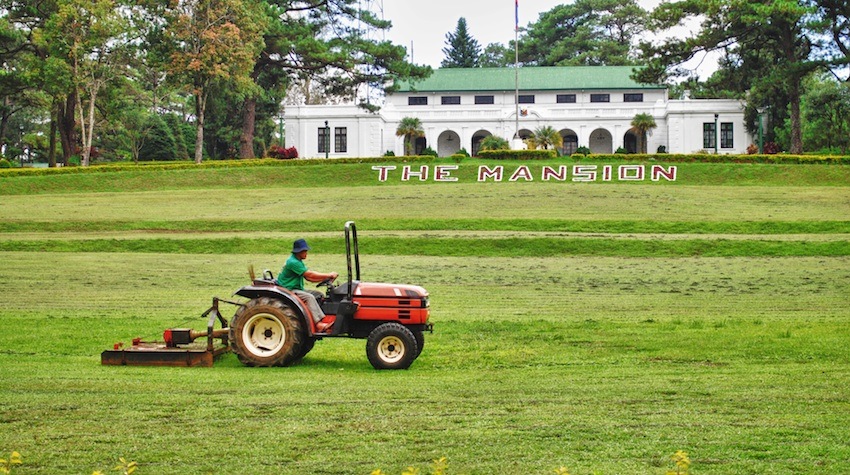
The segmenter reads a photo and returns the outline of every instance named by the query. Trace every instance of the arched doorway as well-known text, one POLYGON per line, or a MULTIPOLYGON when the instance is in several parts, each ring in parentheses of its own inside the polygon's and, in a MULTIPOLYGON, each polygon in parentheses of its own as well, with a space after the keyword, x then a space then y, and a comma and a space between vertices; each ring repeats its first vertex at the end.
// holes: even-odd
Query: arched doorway
POLYGON ((461 146, 460 141, 460 137, 455 131, 447 130, 439 135, 438 140, 437 152, 439 157, 446 157, 454 154, 460 150, 461 146))
POLYGON ((564 129, 559 132, 562 138, 562 146, 560 150, 560 153, 565 156, 569 156, 573 154, 577 150, 578 146, 578 138, 577 134, 573 131, 569 129, 564 129))
POLYGON ((624 134, 623 141, 624 147, 627 153, 634 154, 639 152, 639 138, 631 129, 624 134))
POLYGON ((613 139, 611 134, 609 131, 600 128, 593 131, 590 135, 589 142, 590 140, 589 146, 591 153, 598 154, 609 154, 613 152, 613 139))
POLYGON ((473 134, 471 144, 471 156, 477 156, 480 149, 480 145, 481 141, 487 137, 493 135, 489 131, 483 130, 479 130, 473 134))
POLYGON ((421 155, 423 151, 427 148, 427 141, 425 137, 419 137, 415 139, 414 146, 414 155, 421 155))

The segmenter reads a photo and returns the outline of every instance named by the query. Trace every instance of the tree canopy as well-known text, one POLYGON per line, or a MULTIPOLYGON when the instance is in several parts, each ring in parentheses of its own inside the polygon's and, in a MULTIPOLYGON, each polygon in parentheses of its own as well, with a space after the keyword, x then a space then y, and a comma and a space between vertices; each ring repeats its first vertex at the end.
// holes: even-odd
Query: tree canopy
POLYGON ((25 121, 27 131, 49 136, 49 150, 38 150, 36 155, 54 153, 57 133, 62 146, 63 163, 77 156, 84 165, 92 153, 103 159, 138 159, 145 140, 158 140, 163 128, 138 124, 155 124, 149 114, 162 115, 167 128, 198 162, 204 157, 249 156, 270 146, 287 90, 309 82, 326 99, 358 103, 374 111, 373 91, 381 91, 396 79, 424 78, 431 69, 406 62, 406 48, 381 39, 378 33, 392 25, 360 7, 359 0, 259 0, 48 0, 35 2, 0 0, 0 98, 0 143, 25 146, 17 121, 25 121), (194 138, 187 138, 186 124, 195 128, 194 138), (208 122, 208 110, 216 111, 208 122), (205 126, 213 128, 204 135, 205 126))
POLYGON ((519 43, 519 54, 522 64, 542 66, 560 66, 581 65, 585 66, 606 65, 634 65, 637 59, 631 46, 636 38, 643 32, 647 12, 640 7, 635 0, 576 0, 575 3, 559 5, 548 11, 540 14, 539 19, 529 25, 519 43))
POLYGON ((478 67, 480 64, 481 48, 478 42, 468 32, 466 19, 462 17, 458 20, 455 31, 446 34, 446 47, 442 49, 445 58, 440 65, 444 68, 467 68, 478 67))

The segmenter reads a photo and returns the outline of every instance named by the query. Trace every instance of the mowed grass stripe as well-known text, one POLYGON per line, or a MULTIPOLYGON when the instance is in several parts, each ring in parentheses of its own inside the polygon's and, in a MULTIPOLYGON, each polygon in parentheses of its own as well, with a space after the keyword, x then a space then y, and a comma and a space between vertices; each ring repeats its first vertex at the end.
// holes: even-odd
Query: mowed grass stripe
MULTIPOLYGON (((662 240, 599 238, 499 238, 485 239, 441 238, 403 238, 378 237, 360 241, 361 253, 374 255, 403 256, 423 255, 428 256, 487 257, 504 256, 508 257, 603 256, 636 257, 686 257, 697 256, 720 257, 809 256, 850 256, 850 241, 793 241, 702 239, 662 240)), ((0 251, 51 252, 101 252, 105 253, 128 252, 179 254, 229 254, 286 253, 291 246, 291 239, 257 239, 235 238, 207 239, 154 239, 28 240, 11 240, 0 242, 0 251)), ((319 252, 334 253, 345 247, 341 238, 313 237, 310 245, 319 252)))
MULTIPOLYGON (((496 231, 601 233, 612 234, 632 233, 673 234, 829 234, 850 233, 850 221, 742 221, 714 222, 704 221, 688 222, 633 220, 575 220, 519 219, 512 220, 492 219, 423 220, 419 219, 366 219, 358 222, 358 227, 376 231, 496 231)), ((189 220, 167 221, 109 221, 105 220, 85 221, 12 221, 0 222, 0 233, 33 232, 97 232, 120 231, 177 231, 200 232, 244 231, 249 232, 336 232, 342 228, 342 220, 189 220)))

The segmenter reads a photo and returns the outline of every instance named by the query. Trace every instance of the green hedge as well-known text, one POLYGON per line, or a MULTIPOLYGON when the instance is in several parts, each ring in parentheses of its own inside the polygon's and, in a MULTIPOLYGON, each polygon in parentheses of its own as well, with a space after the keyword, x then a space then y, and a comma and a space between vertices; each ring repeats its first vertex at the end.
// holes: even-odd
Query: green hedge
POLYGON ((148 170, 219 169, 268 166, 268 167, 326 165, 330 163, 350 164, 355 163, 410 162, 431 162, 439 159, 432 156, 400 156, 396 157, 342 158, 332 159, 312 159, 290 160, 266 159, 243 159, 206 161, 200 164, 196 164, 192 161, 156 162, 149 162, 142 164, 124 162, 94 165, 87 167, 32 168, 0 169, 0 177, 15 176, 36 176, 58 174, 113 172, 148 170))
POLYGON ((556 151, 552 150, 484 150, 486 151, 479 151, 478 158, 484 159, 507 160, 539 160, 552 159, 557 157, 556 151))
POLYGON ((575 160, 612 161, 642 161, 708 163, 753 163, 776 164, 850 164, 850 156, 809 155, 767 154, 738 155, 724 154, 632 154, 625 155, 621 154, 598 154, 586 155, 574 154, 570 158, 575 160))
MULTIPOLYGON (((159 162, 140 164, 125 162, 96 165, 84 167, 38 168, 0 168, 0 177, 25 176, 37 176, 59 174, 114 172, 146 170, 217 169, 269 166, 276 167, 326 165, 330 163, 348 164, 371 163, 398 163, 413 162, 426 163, 448 159, 429 156, 397 156, 395 157, 381 157, 291 160, 263 159, 223 160, 207 161, 197 165, 193 161, 159 162)), ((665 163, 689 162, 696 163, 752 163, 775 164, 829 164, 850 165, 850 156, 810 155, 725 155, 703 154, 595 154, 587 155, 575 154, 566 159, 577 161, 655 161, 665 163)), ((477 158, 492 160, 549 160, 557 158, 554 150, 498 150, 496 151, 482 151, 477 158)), ((456 160, 462 157, 450 157, 456 160)))

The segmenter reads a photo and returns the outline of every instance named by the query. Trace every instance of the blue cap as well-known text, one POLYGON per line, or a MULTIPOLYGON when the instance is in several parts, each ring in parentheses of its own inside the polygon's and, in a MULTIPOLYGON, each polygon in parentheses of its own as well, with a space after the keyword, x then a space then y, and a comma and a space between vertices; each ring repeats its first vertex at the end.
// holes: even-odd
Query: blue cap
POLYGON ((306 240, 302 239, 299 239, 294 242, 292 252, 294 253, 298 253, 307 250, 311 250, 310 246, 307 244, 306 240))

